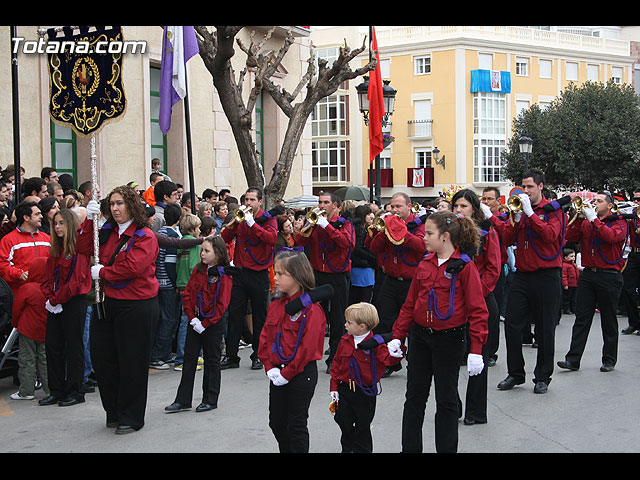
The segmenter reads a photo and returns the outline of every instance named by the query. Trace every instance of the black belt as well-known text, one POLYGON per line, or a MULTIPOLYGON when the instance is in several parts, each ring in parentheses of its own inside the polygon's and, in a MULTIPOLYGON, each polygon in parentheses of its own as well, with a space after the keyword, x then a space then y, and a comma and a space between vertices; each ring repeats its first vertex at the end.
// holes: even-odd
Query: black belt
POLYGON ((467 325, 462 325, 457 327, 453 327, 448 329, 437 330, 430 327, 426 327, 416 324, 415 327, 421 329, 425 333, 431 335, 443 334, 454 333, 465 329, 467 325))
POLYGON ((388 274, 388 278, 394 280, 400 281, 401 282, 410 281, 413 279, 411 278, 397 277, 389 276, 388 274))
POLYGON ((607 268, 601 268, 585 267, 584 270, 586 270, 597 273, 599 272, 606 273, 619 273, 619 270, 615 269, 607 268))

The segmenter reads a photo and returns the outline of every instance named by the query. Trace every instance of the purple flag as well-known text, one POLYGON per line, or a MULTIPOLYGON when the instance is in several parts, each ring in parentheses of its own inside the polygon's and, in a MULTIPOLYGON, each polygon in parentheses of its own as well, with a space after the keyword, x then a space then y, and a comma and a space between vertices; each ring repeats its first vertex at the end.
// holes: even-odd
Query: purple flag
POLYGON ((172 109, 173 105, 185 97, 187 92, 186 77, 186 62, 199 52, 194 26, 167 26, 164 28, 163 39, 160 86, 159 94, 160 98, 159 125, 162 132, 166 135, 170 128, 172 109))

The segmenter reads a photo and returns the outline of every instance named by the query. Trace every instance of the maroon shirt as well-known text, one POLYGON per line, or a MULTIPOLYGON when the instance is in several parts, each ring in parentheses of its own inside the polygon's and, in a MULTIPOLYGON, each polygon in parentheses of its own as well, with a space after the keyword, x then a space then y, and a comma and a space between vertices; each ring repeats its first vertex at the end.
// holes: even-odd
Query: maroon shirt
MULTIPOLYGON (((235 266, 246 268, 257 271, 265 270, 273 265, 273 252, 278 235, 277 222, 276 218, 270 218, 263 226, 255 222, 250 228, 246 222, 236 223, 230 227, 225 227, 221 230, 220 234, 224 241, 228 244, 235 239, 234 259, 233 260, 235 266)), ((262 216, 265 213, 260 209, 255 213, 254 218, 262 216)))
POLYGON ((330 224, 325 229, 316 225, 313 229, 312 233, 308 237, 298 234, 295 239, 296 245, 303 246, 309 245, 310 262, 313 269, 321 272, 334 273, 351 272, 351 262, 350 257, 355 245, 355 232, 350 221, 346 221, 341 228, 335 228, 331 223, 337 221, 339 217, 335 215, 329 220, 330 224))
POLYGON ((581 263, 582 267, 622 270, 625 263, 622 259, 622 252, 627 236, 627 222, 621 219, 610 222, 604 222, 597 218, 592 222, 582 218, 578 218, 567 230, 566 241, 581 242, 581 263))
POLYGON ((231 297, 231 292, 233 281, 231 276, 225 275, 209 279, 206 270, 202 272, 198 272, 198 265, 193 270, 182 297, 184 312, 190 320, 196 317, 200 319, 203 327, 206 328, 217 323, 221 319, 228 307, 231 297))

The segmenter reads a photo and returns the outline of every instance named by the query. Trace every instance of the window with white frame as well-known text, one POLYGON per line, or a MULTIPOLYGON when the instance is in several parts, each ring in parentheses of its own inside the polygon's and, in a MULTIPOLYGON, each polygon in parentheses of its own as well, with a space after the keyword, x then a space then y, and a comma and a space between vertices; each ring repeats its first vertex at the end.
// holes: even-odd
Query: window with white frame
POLYGON ((481 183, 499 183, 505 181, 502 170, 503 164, 501 153, 505 148, 505 140, 479 138, 474 140, 474 182, 481 183))
POLYGON ((346 135, 346 118, 347 114, 346 109, 346 95, 331 95, 320 100, 316 105, 312 114, 312 133, 313 137, 326 136, 346 135))
POLYGON ((516 103, 516 116, 520 115, 523 110, 528 110, 530 105, 529 101, 523 100, 517 100, 516 103))
POLYGON ((422 56, 420 57, 414 57, 414 75, 422 75, 426 74, 431 73, 431 56, 422 56))
POLYGON ((432 154, 431 150, 423 149, 417 149, 415 152, 415 168, 428 168, 432 167, 432 154))
POLYGON ((599 80, 599 65, 587 65, 587 80, 591 82, 598 82, 599 80))
POLYGON ((312 180, 315 182, 339 182, 348 180, 347 173, 347 162, 348 140, 337 140, 333 141, 325 140, 312 142, 312 180))
POLYGON ((528 76, 529 74, 529 59, 524 57, 517 57, 516 60, 516 67, 515 72, 516 76, 528 76))
POLYGON ((612 67, 612 73, 611 80, 616 84, 622 84, 623 69, 620 67, 612 67))
POLYGON ((316 56, 316 68, 317 66, 317 59, 323 59, 327 61, 327 68, 330 68, 338 57, 339 53, 338 47, 329 47, 327 48, 323 48, 315 50, 316 56))
MULTIPOLYGON (((473 104, 474 126, 474 182, 481 183, 489 183, 504 182, 500 153, 506 146, 506 94, 479 92, 474 95, 473 104)), ((524 108, 526 102, 518 102, 518 107, 524 108)))
POLYGON ((539 77, 542 78, 552 78, 552 60, 540 59, 539 62, 539 77))
POLYGON ((478 56, 479 65, 479 69, 492 70, 493 63, 493 55, 491 54, 483 53, 479 53, 478 56))
POLYGON ((565 63, 566 75, 566 80, 569 81, 577 81, 578 79, 578 64, 573 62, 567 62, 565 63))
POLYGON ((381 78, 385 79, 389 79, 391 75, 390 74, 390 65, 391 61, 388 59, 381 59, 380 62, 380 68, 381 78))
POLYGON ((380 158, 380 168, 383 169, 388 169, 392 168, 391 165, 391 153, 389 149, 385 149, 379 154, 380 158))

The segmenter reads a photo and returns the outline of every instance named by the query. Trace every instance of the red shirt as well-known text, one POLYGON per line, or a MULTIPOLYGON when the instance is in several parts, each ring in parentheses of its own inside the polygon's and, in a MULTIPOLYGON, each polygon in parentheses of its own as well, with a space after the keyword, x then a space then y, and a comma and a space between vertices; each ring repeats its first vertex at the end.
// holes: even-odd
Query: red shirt
POLYGON ((503 234, 506 227, 506 222, 509 222, 509 216, 506 214, 501 214, 498 210, 490 219, 492 225, 496 231, 498 235, 500 245, 501 253, 501 262, 503 265, 508 263, 507 246, 503 240, 503 234))
POLYGON ((516 269, 525 272, 529 272, 547 268, 561 268, 562 264, 563 230, 567 223, 567 215, 560 209, 550 212, 541 207, 551 202, 543 197, 539 204, 533 207, 534 214, 529 217, 523 213, 519 222, 512 226, 510 220, 506 224, 503 235, 503 242, 507 247, 516 244, 516 269))
POLYGON ((577 287, 578 284, 579 270, 575 262, 571 262, 563 261, 562 282, 563 288, 564 286, 573 287, 577 287))
MULTIPOLYGON (((235 237, 235 242, 233 262, 235 266, 246 268, 253 270, 259 271, 267 269, 273 265, 273 251, 277 238, 278 231, 277 226, 277 221, 275 216, 262 225, 255 223, 250 228, 246 222, 235 223, 230 227, 225 227, 221 230, 220 235, 228 245, 235 237)), ((260 209, 255 213, 254 218, 262 216, 265 213, 260 209)))
POLYGON ((622 259, 622 252, 627 236, 627 222, 621 219, 610 222, 603 222, 597 217, 592 223, 583 218, 578 218, 567 230, 566 239, 572 242, 581 242, 581 263, 583 267, 613 269, 621 271, 625 263, 622 259))
POLYGON ((24 268, 28 268, 29 274, 27 281, 15 291, 12 313, 12 326, 17 328, 18 332, 26 337, 39 342, 44 342, 46 338, 47 311, 45 307, 46 299, 41 287, 41 285, 46 279, 46 257, 36 257, 24 268))
MULTIPOLYGON (((330 391, 337 391, 340 382, 348 382, 349 380, 359 380, 363 386, 372 386, 377 384, 381 379, 386 367, 400 362, 401 358, 392 357, 389 353, 386 344, 382 344, 373 349, 374 356, 371 355, 372 350, 363 350, 356 347, 353 336, 345 333, 341 338, 336 350, 331 366, 330 391), (349 363, 354 358, 359 367, 359 372, 363 377, 355 379, 351 374, 349 363), (374 379, 373 375, 373 362, 374 357, 376 363, 376 375, 374 379)), ((363 340, 364 341, 373 337, 373 333, 370 332, 363 340)))
POLYGON ((634 249, 640 249, 640 233, 638 230, 640 227, 640 219, 634 218, 627 221, 629 228, 629 238, 630 242, 629 245, 634 249))
POLYGON ((352 223, 346 220, 341 228, 336 228, 330 224, 335 222, 339 217, 336 215, 328 221, 331 223, 324 228, 315 225, 310 236, 306 237, 299 233, 295 238, 296 245, 303 246, 310 245, 309 253, 311 266, 315 270, 322 272, 332 273, 351 272, 351 253, 355 246, 355 232, 352 223))
POLYGON ((58 257, 49 256, 46 263, 47 279, 42 285, 44 295, 49 300, 51 305, 64 304, 77 295, 86 295, 92 289, 92 282, 90 269, 91 265, 91 261, 89 255, 77 254, 68 258, 62 256, 58 257))
POLYGON ((490 228, 484 236, 484 244, 482 252, 473 259, 478 269, 482 285, 482 292, 485 297, 494 290, 500 275, 502 265, 501 258, 501 249, 498 235, 494 229, 490 228))
POLYGON ((275 367, 285 366, 281 368, 281 375, 290 380, 303 371, 305 367, 309 362, 322 359, 324 350, 324 338, 326 323, 324 311, 319 303, 312 303, 308 308, 304 307, 300 314, 292 318, 285 310, 285 305, 290 301, 299 297, 301 292, 291 297, 284 295, 280 298, 272 300, 269 306, 265 323, 261 330, 258 353, 259 358, 265 367, 265 372, 275 367), (294 357, 285 361, 278 356, 274 344, 277 332, 281 332, 281 355, 285 357, 294 357), (300 333, 304 319, 304 330, 300 333))
MULTIPOLYGON (((395 278, 413 278, 417 266, 426 252, 426 246, 424 240, 424 224, 422 224, 410 232, 408 231, 404 238, 404 242, 400 245, 396 245, 392 243, 384 232, 376 231, 375 235, 370 240, 368 248, 375 254, 381 256, 382 262, 382 267, 386 274, 395 278)), ((416 217, 411 213, 404 223, 412 222, 416 217)))
POLYGON ((488 311, 482 291, 482 285, 478 271, 474 262, 468 263, 456 277, 452 316, 446 320, 438 319, 429 304, 429 292, 433 290, 437 299, 436 307, 442 316, 446 316, 450 308, 450 293, 452 286, 452 279, 445 276, 445 270, 451 259, 460 258, 460 253, 456 250, 448 260, 438 267, 438 255, 431 253, 425 256, 417 268, 406 299, 396 320, 393 327, 393 338, 402 340, 408 336, 410 328, 414 323, 424 327, 429 327, 435 330, 443 330, 464 325, 469 322, 470 353, 481 354, 482 346, 486 341, 488 333, 488 311))
POLYGON ((212 277, 210 282, 206 271, 198 272, 198 265, 193 270, 182 297, 184 312, 190 320, 197 317, 201 320, 202 326, 206 328, 216 323, 220 320, 227 309, 231 298, 231 292, 233 281, 231 275, 224 275, 217 277, 212 277))
MULTIPOLYGON (((122 234, 129 239, 116 255, 112 265, 108 265, 117 248, 123 239, 118 236, 117 225, 104 244, 100 245, 99 260, 103 267, 100 271, 100 277, 104 294, 108 297, 116 299, 136 300, 156 297, 158 292, 158 281, 155 274, 155 263, 159 250, 157 239, 155 233, 147 227, 139 228, 132 222, 122 234)), ((78 252, 87 255, 93 255, 93 221, 88 216, 79 228, 76 246, 78 252)))

